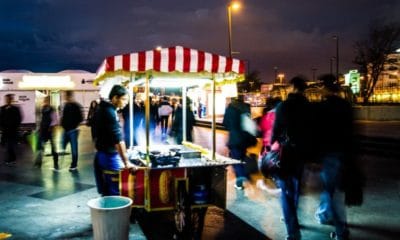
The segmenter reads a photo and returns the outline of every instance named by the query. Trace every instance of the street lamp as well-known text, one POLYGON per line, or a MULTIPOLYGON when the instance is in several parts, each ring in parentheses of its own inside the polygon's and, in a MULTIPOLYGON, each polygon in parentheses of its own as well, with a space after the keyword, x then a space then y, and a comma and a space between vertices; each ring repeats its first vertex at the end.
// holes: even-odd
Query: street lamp
POLYGON ((339 82, 339 36, 335 35, 334 34, 333 39, 336 40, 336 80, 338 84, 339 82))
POLYGON ((232 21, 231 14, 232 10, 238 10, 241 6, 239 2, 233 1, 229 3, 227 7, 228 25, 228 32, 229 56, 230 57, 232 58, 233 51, 232 50, 232 21))
POLYGON ((278 77, 280 81, 280 84, 284 83, 283 82, 283 78, 284 80, 285 74, 284 73, 280 73, 279 75, 278 73, 278 77))

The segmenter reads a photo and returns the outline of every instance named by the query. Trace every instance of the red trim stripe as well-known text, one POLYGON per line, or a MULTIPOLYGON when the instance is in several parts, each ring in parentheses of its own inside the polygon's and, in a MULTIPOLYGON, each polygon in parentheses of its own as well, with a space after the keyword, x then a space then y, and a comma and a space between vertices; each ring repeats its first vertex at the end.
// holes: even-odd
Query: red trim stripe
POLYGON ((141 72, 145 71, 146 57, 145 52, 139 52, 138 55, 138 71, 141 72))
POLYGON ((245 71, 245 65, 244 61, 240 60, 239 67, 239 73, 244 73, 245 71))
POLYGON ((120 172, 121 184, 120 195, 124 196, 128 196, 128 185, 129 171, 126 171, 124 170, 120 172))
POLYGON ((114 57, 108 57, 106 60, 105 72, 110 72, 114 71, 114 57))
POLYGON ((205 52, 201 51, 198 51, 198 66, 197 71, 200 72, 204 71, 205 54, 205 52))
POLYGON ((232 58, 226 58, 226 63, 225 72, 231 72, 232 70, 232 66, 233 62, 232 58))
POLYGON ((130 54, 124 54, 122 57, 122 69, 125 71, 130 71, 130 54))
POLYGON ((190 63, 191 59, 190 50, 189 48, 183 48, 183 72, 189 72, 190 70, 190 63))
POLYGON ((161 67, 161 52, 158 50, 153 50, 153 68, 154 70, 159 72, 161 67))
POLYGON ((170 47, 172 48, 168 48, 168 72, 172 72, 175 71, 176 61, 176 48, 174 47, 170 47))
POLYGON ((212 62, 211 71, 212 73, 216 73, 218 72, 219 62, 219 55, 213 54, 212 55, 212 62))

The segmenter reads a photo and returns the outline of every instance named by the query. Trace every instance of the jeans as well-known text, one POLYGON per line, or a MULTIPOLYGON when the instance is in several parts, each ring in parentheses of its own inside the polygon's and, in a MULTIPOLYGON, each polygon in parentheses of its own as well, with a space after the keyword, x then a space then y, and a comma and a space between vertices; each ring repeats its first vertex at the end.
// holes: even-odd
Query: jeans
POLYGON ((328 153, 323 158, 323 168, 321 174, 321 178, 323 185, 323 191, 320 196, 320 204, 316 212, 316 218, 321 222, 328 221, 326 222, 332 221, 335 226, 337 235, 340 240, 348 234, 346 212, 344 201, 344 193, 340 191, 339 187, 341 183, 342 171, 342 161, 343 155, 339 153, 328 153))
MULTIPOLYGON (((246 172, 243 164, 234 164, 233 167, 236 177, 236 185, 240 187, 244 186, 243 185, 243 182, 248 180, 248 176, 246 172)), ((229 156, 234 159, 243 161, 245 159, 246 155, 246 149, 238 148, 231 148, 230 151, 229 156)))
POLYGON ((78 157, 78 143, 79 129, 72 129, 74 130, 64 131, 62 138, 62 147, 64 151, 65 151, 67 144, 70 143, 71 149, 72 160, 71 165, 70 167, 73 168, 77 167, 78 157))
POLYGON ((5 141, 5 146, 7 150, 7 158, 6 162, 15 162, 16 160, 16 156, 17 138, 17 133, 13 134, 7 134, 3 132, 4 136, 3 137, 3 141, 5 141))
POLYGON ((300 239, 300 227, 298 221, 297 210, 299 198, 300 190, 299 191, 300 185, 300 178, 293 176, 286 176, 284 177, 276 177, 277 186, 281 189, 280 201, 283 213, 285 223, 288 236, 291 239, 300 239))
POLYGON ((37 149, 38 151, 35 162, 35 166, 36 166, 40 167, 42 164, 42 160, 43 156, 44 148, 45 143, 49 140, 51 145, 51 153, 53 157, 54 168, 57 169, 58 169, 58 154, 56 150, 55 142, 51 133, 49 136, 40 135, 39 137, 37 149))
POLYGON ((124 168, 124 164, 123 164, 122 160, 117 152, 113 153, 109 153, 98 151, 95 156, 94 163, 94 170, 96 183, 98 192, 104 196, 119 195, 119 182, 113 181, 112 178, 114 176, 107 174, 103 174, 103 170, 118 171, 124 168))
POLYGON ((168 127, 168 123, 169 115, 165 116, 160 116, 161 126, 161 128, 162 134, 166 134, 167 132, 168 127))

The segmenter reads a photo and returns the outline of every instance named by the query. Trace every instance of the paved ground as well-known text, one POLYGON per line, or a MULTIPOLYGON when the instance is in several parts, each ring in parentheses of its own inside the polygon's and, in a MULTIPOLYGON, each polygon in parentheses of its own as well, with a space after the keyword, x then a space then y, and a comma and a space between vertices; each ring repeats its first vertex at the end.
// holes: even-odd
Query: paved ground
MULTIPOLYGON (((27 145, 22 144, 18 146, 20 157, 16 167, 0 166, 0 232, 7 232, 13 235, 12 239, 92 239, 92 234, 89 210, 85 203, 90 199, 98 196, 94 184, 92 170, 93 148, 87 127, 82 127, 79 148, 80 154, 79 171, 73 174, 67 171, 70 160, 70 155, 65 155, 62 161, 62 170, 59 174, 51 171, 52 164, 51 157, 47 156, 41 169, 32 169, 33 159, 32 153, 27 145)), ((208 209, 203 234, 203 239, 285 239, 284 225, 280 221, 280 209, 276 195, 261 190, 255 187, 255 182, 262 177, 258 174, 252 174, 253 183, 244 191, 238 191, 233 188, 234 176, 229 167, 228 172, 228 208, 227 212, 215 207, 208 209)), ((398 159, 390 156, 383 156, 367 154, 361 155, 368 178, 365 194, 365 202, 362 207, 350 208, 348 212, 352 235, 352 239, 398 239, 400 234, 400 223, 398 215, 400 211, 400 186, 398 170, 398 159)), ((332 227, 317 225, 313 218, 313 213, 318 201, 318 183, 307 184, 300 200, 299 214, 304 239, 327 239, 332 227)), ((399 139, 400 123, 396 122, 384 124, 380 123, 368 122, 362 124, 362 131, 364 135, 376 135, 390 139, 399 139)), ((203 128, 195 128, 195 142, 205 146, 209 146, 210 130, 203 128)), ((218 130, 217 139, 217 151, 225 155, 227 151, 224 146, 226 139, 226 133, 218 130)), ((138 224, 130 224, 130 239, 146 239, 138 224)), ((167 230, 164 234, 153 235, 146 233, 149 239, 172 239, 167 230)), ((305 179, 315 179, 315 174, 309 171, 305 179)), ((159 232, 156 220, 153 224, 153 232, 159 232)), ((0 153, 0 161, 3 161, 4 153, 0 153)), ((256 147, 252 152, 257 152, 256 147)))

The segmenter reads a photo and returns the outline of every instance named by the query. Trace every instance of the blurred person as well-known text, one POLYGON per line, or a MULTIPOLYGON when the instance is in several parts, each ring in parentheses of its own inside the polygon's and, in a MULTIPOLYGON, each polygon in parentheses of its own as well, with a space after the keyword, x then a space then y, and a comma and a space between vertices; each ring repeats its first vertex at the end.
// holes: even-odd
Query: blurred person
MULTIPOLYGON (((258 125, 259 123, 259 127, 262 137, 263 141, 263 145, 261 149, 260 155, 263 155, 270 151, 272 143, 271 142, 272 133, 274 125, 275 119, 275 114, 276 108, 281 101, 281 98, 275 97, 276 98, 271 98, 267 100, 267 104, 265 108, 263 110, 263 114, 260 119, 258 125)), ((270 192, 270 191, 274 191, 279 192, 279 188, 278 190, 274 189, 270 189, 265 183, 263 179, 259 179, 261 180, 258 180, 256 186, 261 189, 270 192)))
POLYGON ((125 168, 133 170, 137 167, 129 161, 122 129, 118 119, 117 111, 124 108, 127 104, 129 100, 128 91, 122 85, 114 85, 109 94, 109 101, 103 100, 100 102, 98 110, 95 115, 96 127, 97 131, 96 146, 97 151, 95 156, 94 165, 94 169, 97 188, 99 193, 104 196, 115 195, 119 195, 119 183, 111 180, 111 176, 106 177, 102 175, 104 170, 115 171, 119 171, 125 168))
POLYGON ((42 160, 43 156, 45 143, 50 140, 51 149, 51 153, 53 157, 53 170, 59 171, 58 158, 58 154, 56 150, 56 146, 55 142, 54 137, 55 128, 58 123, 57 114, 55 108, 50 105, 50 96, 46 96, 43 100, 43 104, 41 110, 41 117, 38 134, 37 153, 35 161, 34 166, 40 168, 42 164, 42 160))
POLYGON ((171 101, 171 106, 173 110, 172 111, 171 116, 171 120, 174 121, 175 113, 176 110, 178 106, 178 100, 176 98, 172 98, 171 101))
POLYGON ((130 142, 130 115, 129 111, 130 107, 130 103, 127 104, 121 111, 122 117, 124 121, 123 122, 123 128, 124 140, 127 147, 133 146, 137 146, 139 138, 140 132, 142 132, 144 128, 145 122, 144 110, 144 106, 142 102, 136 99, 134 99, 133 104, 134 102, 133 109, 133 143, 130 142))
POLYGON ((63 151, 65 151, 67 144, 70 143, 71 152, 72 160, 68 171, 76 171, 78 163, 78 148, 79 124, 83 121, 83 117, 82 106, 74 100, 74 92, 69 90, 65 92, 66 102, 63 107, 62 114, 61 125, 63 129, 62 140, 62 147, 63 151))
POLYGON ((309 102, 303 94, 307 86, 303 77, 297 76, 290 80, 294 90, 288 95, 287 99, 277 106, 275 114, 275 120, 270 143, 274 150, 281 148, 283 152, 281 162, 281 172, 275 177, 277 185, 281 190, 280 201, 287 233, 286 240, 297 240, 301 238, 300 226, 298 220, 297 212, 300 189, 301 177, 305 160, 307 156, 306 152, 308 140, 307 139, 309 132, 307 131, 309 112, 309 102))
POLYGON ((150 109, 150 135, 154 137, 157 124, 158 120, 158 104, 154 101, 153 100, 151 96, 149 97, 150 109))
POLYGON ((166 136, 168 128, 168 120, 173 110, 172 106, 170 104, 168 101, 168 97, 166 96, 164 96, 161 101, 159 105, 158 111, 159 119, 160 117, 161 126, 162 140, 166 139, 166 136))
MULTIPOLYGON (((171 130, 171 134, 175 139, 176 144, 181 144, 183 140, 183 112, 182 99, 180 99, 175 112, 175 116, 172 125, 171 130)), ((190 100, 191 99, 187 98, 186 106, 186 141, 192 142, 193 140, 192 133, 195 122, 194 114, 190 106, 190 100)))
POLYGON ((201 105, 203 105, 200 101, 198 104, 198 111, 197 109, 198 113, 198 118, 202 118, 202 114, 203 106, 201 105))
MULTIPOLYGON (((331 239, 344 240, 349 238, 349 233, 346 214, 344 192, 343 180, 344 176, 344 169, 350 164, 353 144, 353 117, 351 104, 346 100, 339 96, 340 87, 336 82, 336 77, 331 74, 326 74, 319 77, 323 85, 323 99, 319 107, 319 114, 318 119, 320 124, 318 140, 319 141, 320 157, 322 164, 321 178, 323 185, 323 191, 320 197, 320 204, 315 216, 318 222, 322 224, 326 224, 333 223, 336 231, 331 233, 331 239)), ((349 174, 356 174, 354 172, 349 174)))
MULTIPOLYGON (((241 114, 250 114, 250 105, 244 102, 243 96, 239 95, 237 99, 232 99, 226 108, 223 120, 223 124, 228 131, 229 135, 227 146, 229 150, 229 157, 233 159, 244 161, 246 157, 246 153, 248 145, 244 136, 244 132, 241 125, 241 114)), ((233 167, 236 177, 236 181, 234 187, 239 190, 244 190, 244 183, 247 183, 249 181, 249 177, 245 170, 244 164, 234 164, 233 167)))
POLYGON ((86 121, 86 125, 90 127, 91 127, 91 133, 92 141, 94 141, 96 136, 95 128, 94 126, 95 122, 94 119, 94 115, 97 110, 98 106, 98 102, 95 100, 93 100, 90 104, 90 105, 86 121))
POLYGON ((6 147, 7 153, 7 157, 5 161, 5 165, 12 165, 16 164, 16 147, 18 139, 18 130, 22 121, 22 115, 19 107, 13 104, 14 98, 14 94, 6 94, 4 98, 6 103, 0 109, 0 127, 2 131, 1 140, 1 144, 6 147))

